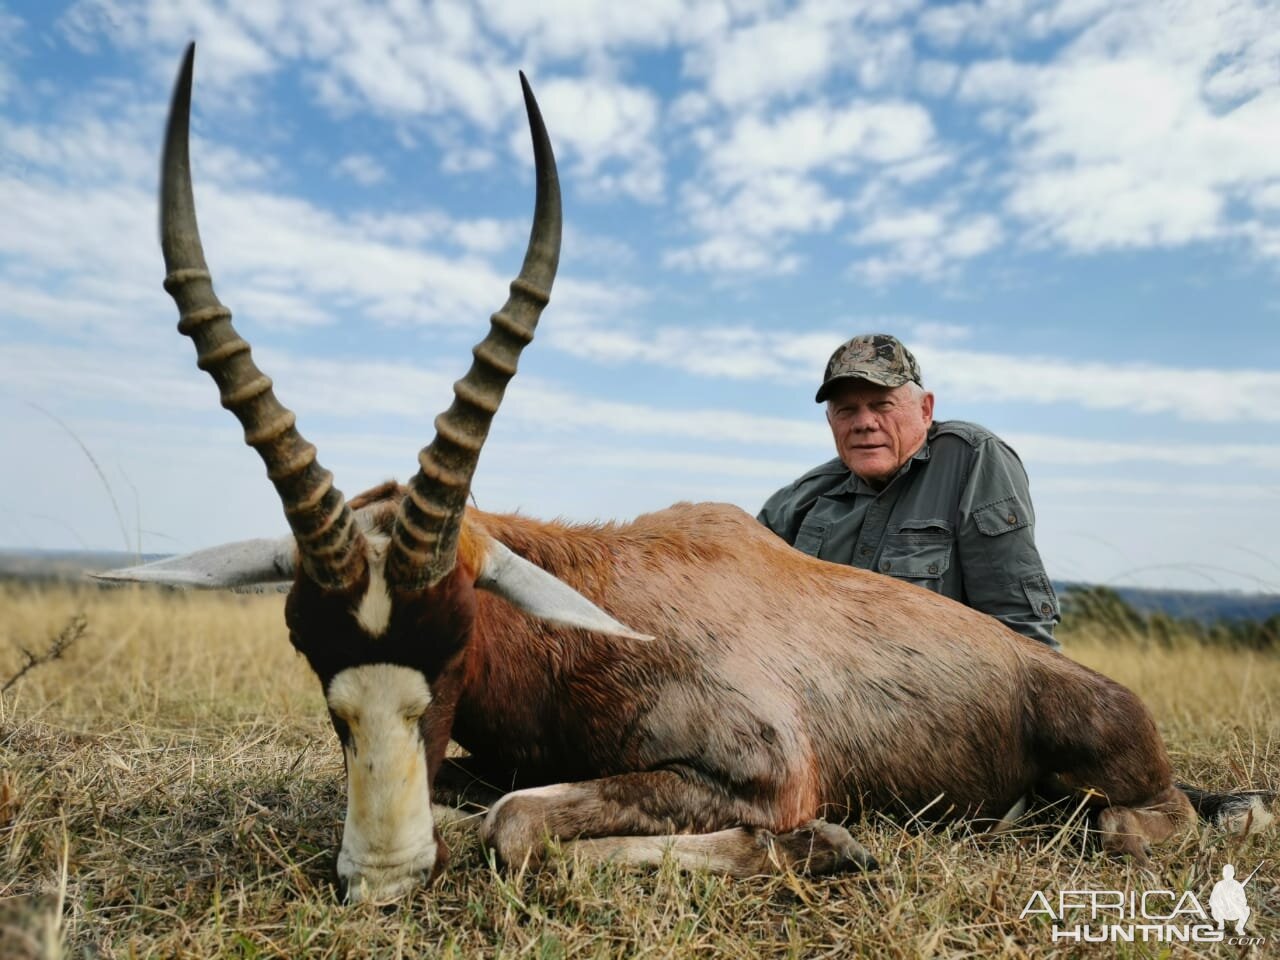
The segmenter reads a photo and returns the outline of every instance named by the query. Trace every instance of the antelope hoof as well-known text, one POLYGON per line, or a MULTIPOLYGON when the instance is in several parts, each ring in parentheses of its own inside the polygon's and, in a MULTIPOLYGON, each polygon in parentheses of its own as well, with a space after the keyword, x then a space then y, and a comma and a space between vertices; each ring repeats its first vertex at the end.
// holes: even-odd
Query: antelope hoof
POLYGON ((809 875, 823 875, 854 871, 870 871, 879 869, 879 863, 866 848, 855 840, 846 828, 820 820, 815 820, 787 834, 767 835, 767 840, 781 865, 809 875))

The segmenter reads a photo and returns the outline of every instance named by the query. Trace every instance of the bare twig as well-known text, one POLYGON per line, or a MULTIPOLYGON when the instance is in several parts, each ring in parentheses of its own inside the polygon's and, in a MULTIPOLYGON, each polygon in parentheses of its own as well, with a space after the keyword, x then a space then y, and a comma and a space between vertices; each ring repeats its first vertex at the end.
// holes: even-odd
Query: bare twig
POLYGON ((25 648, 20 648, 23 655, 23 662, 18 671, 9 678, 0 689, 1 697, 24 676, 34 668, 61 658, 64 653, 76 642, 82 638, 87 629, 87 617, 81 612, 72 616, 50 643, 49 647, 42 653, 37 654, 25 648))

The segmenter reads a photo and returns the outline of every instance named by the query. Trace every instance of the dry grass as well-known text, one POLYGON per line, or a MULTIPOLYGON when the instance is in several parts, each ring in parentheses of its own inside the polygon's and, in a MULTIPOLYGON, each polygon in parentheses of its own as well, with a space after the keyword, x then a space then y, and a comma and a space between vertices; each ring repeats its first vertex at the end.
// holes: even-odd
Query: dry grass
MULTIPOLYGON (((852 828, 884 864, 878 874, 813 881, 790 876, 741 881, 714 876, 583 867, 557 858, 537 874, 493 871, 475 840, 457 830, 445 831, 455 858, 443 880, 396 909, 338 907, 330 877, 344 809, 341 759, 315 682, 284 636, 280 597, 0 587, 0 682, 22 666, 21 648, 42 649, 78 612, 87 616, 88 632, 60 659, 31 670, 0 703, 0 957, 260 956, 319 957, 465 956, 598 957, 1048 956, 1055 955, 1045 923, 1018 919, 1031 891, 1071 888, 1192 889, 1204 900, 1224 861, 1246 871, 1268 860, 1249 888, 1256 932, 1271 940, 1258 956, 1280 950, 1280 839, 1199 835, 1161 848, 1156 876, 1088 851, 1080 822, 1064 814, 1000 837, 957 829, 920 833, 874 818, 852 828)), ((1212 787, 1280 787, 1280 658, 1218 650, 1109 647, 1100 637, 1070 637, 1072 654, 1139 690, 1155 712, 1183 777, 1212 787)), ((1107 955, 1155 956, 1157 946, 1106 947, 1107 955)))

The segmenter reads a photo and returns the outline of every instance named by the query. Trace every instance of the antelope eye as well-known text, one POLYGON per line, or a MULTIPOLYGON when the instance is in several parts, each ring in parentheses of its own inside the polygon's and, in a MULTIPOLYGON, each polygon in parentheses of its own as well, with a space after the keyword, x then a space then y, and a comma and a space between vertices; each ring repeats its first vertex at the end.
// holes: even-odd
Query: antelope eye
POLYGON ((406 721, 412 723, 417 723, 425 713, 428 705, 429 704, 418 702, 403 708, 403 714, 406 721))

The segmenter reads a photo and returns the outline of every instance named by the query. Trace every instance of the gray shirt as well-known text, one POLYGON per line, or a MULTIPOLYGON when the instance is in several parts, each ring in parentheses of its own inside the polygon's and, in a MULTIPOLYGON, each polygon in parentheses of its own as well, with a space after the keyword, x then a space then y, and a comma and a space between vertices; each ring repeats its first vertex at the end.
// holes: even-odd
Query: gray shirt
POLYGON ((1034 518, 1026 474, 1015 452, 984 427, 961 421, 934 422, 922 447, 879 492, 858 478, 837 458, 815 468, 771 496, 758 515, 759 521, 799 550, 821 559, 879 572, 937 592, 993 616, 1017 632, 1057 647, 1052 631, 1060 618, 1057 599, 1034 542, 1034 518))

